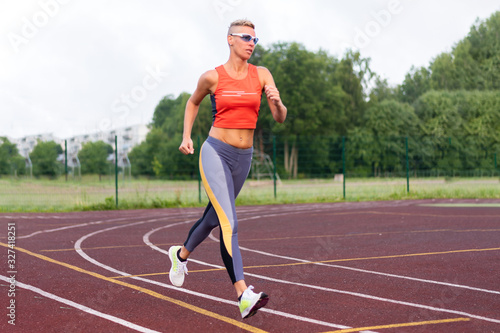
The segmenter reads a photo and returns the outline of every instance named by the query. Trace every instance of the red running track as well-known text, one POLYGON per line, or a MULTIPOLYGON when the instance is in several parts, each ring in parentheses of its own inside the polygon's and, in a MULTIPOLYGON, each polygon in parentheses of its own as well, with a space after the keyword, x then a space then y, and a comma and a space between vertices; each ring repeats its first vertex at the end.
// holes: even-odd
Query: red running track
POLYGON ((0 214, 0 239, 3 265, 0 274, 2 288, 0 332, 9 332, 317 332, 500 332, 500 201, 454 201, 452 206, 435 206, 449 201, 415 201, 259 206, 237 208, 239 220, 239 240, 244 262, 247 283, 270 295, 268 306, 247 321, 240 318, 234 291, 219 254, 218 232, 214 232, 191 256, 188 275, 182 289, 171 286, 168 279, 169 263, 166 252, 171 245, 182 243, 192 225, 202 213, 203 209, 173 209, 46 214, 0 214), (16 243, 14 249, 8 248, 9 240, 16 243))

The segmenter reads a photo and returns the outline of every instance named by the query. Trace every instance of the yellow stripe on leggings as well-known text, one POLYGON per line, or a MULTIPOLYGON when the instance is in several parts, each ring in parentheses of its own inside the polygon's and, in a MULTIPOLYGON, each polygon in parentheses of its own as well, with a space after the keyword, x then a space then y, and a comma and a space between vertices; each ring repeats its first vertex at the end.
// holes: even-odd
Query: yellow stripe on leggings
POLYGON ((200 165, 200 172, 204 187, 209 198, 216 212, 219 219, 220 227, 222 232, 224 245, 229 255, 232 257, 232 242, 231 244, 232 236, 232 228, 228 218, 225 212, 222 207, 219 203, 210 186, 206 178, 204 171, 202 160, 202 155, 203 145, 200 151, 199 163, 200 165))

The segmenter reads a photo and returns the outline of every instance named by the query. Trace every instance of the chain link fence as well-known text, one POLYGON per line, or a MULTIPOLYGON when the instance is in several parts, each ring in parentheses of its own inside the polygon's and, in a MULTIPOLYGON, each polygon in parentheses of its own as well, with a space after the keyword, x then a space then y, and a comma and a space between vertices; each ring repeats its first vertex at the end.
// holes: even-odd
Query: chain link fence
MULTIPOLYGON (((443 197, 472 198, 500 198, 498 158, 500 144, 480 137, 425 137, 353 136, 349 137, 331 136, 257 136, 254 143, 254 156, 249 177, 238 199, 236 204, 261 204, 307 202, 326 202, 348 200, 378 200, 443 197)), ((196 155, 187 160, 173 156, 171 169, 177 171, 170 173, 168 179, 160 179, 149 176, 133 175, 134 164, 140 162, 130 158, 125 166, 114 150, 114 154, 110 155, 108 173, 103 175, 81 175, 78 169, 67 167, 67 158, 59 159, 60 177, 42 178, 33 177, 30 171, 1 176, 0 181, 0 211, 35 211, 96 209, 174 207, 204 205, 207 201, 198 172, 196 155)), ((204 138, 195 140, 197 153, 204 138)))

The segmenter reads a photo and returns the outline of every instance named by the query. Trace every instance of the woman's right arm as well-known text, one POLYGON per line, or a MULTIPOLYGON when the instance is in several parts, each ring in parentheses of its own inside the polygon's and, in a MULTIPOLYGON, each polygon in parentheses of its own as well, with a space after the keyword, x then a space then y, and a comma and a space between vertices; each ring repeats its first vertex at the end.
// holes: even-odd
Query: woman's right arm
POLYGON ((189 99, 186 105, 184 119, 183 139, 179 149, 184 155, 194 154, 193 142, 191 138, 191 133, 194 122, 198 113, 199 107, 201 102, 206 95, 214 92, 217 84, 218 76, 216 70, 210 70, 202 75, 200 78, 196 89, 189 99))

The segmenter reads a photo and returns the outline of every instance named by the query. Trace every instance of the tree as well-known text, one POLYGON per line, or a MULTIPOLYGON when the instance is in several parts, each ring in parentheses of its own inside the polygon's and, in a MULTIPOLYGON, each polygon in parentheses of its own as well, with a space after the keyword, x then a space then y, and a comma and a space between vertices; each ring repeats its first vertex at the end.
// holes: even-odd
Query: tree
POLYGON ((469 90, 496 90, 500 89, 500 38, 498 37, 500 33, 500 11, 499 11, 483 22, 477 21, 465 38, 456 44, 456 45, 450 53, 444 53, 438 56, 432 63, 430 67, 431 73, 432 88, 436 90, 458 90, 462 89, 469 90))
POLYGON ((418 68, 412 67, 410 71, 406 76, 402 84, 398 86, 398 96, 400 101, 402 102, 411 104, 415 102, 418 98, 420 96, 431 89, 431 80, 430 82, 431 72, 426 68, 422 67, 418 68))
MULTIPOLYGON (((187 178, 189 179, 196 178, 198 174, 197 165, 198 162, 196 157, 183 155, 179 152, 178 148, 182 140, 184 113, 187 102, 191 95, 187 93, 181 93, 176 99, 171 95, 167 96, 160 101, 155 110, 151 126, 152 128, 145 141, 140 145, 135 147, 129 155, 130 160, 137 167, 132 170, 135 176, 142 174, 164 178, 187 178)), ((198 153, 200 148, 197 147, 198 137, 200 142, 206 138, 212 122, 211 104, 208 95, 200 105, 197 118, 192 129, 192 138, 198 153)))
POLYGON ((400 101, 412 104, 421 96, 430 90, 500 90, 500 37, 500 11, 497 11, 483 22, 478 20, 471 28, 469 34, 455 45, 451 52, 438 55, 427 67, 411 68, 404 81, 398 88, 400 101))
POLYGON ((453 175, 457 169, 474 171, 475 170, 493 168, 493 154, 499 150, 500 144, 500 94, 494 91, 469 91, 461 90, 452 92, 446 91, 430 91, 419 98, 415 103, 415 112, 421 121, 421 143, 419 147, 423 163, 423 168, 441 170, 453 175))
POLYGON ((461 140, 465 149, 461 157, 463 169, 467 170, 490 169, 494 168, 494 153, 500 152, 500 94, 495 91, 458 91, 453 94, 454 103, 458 106, 458 111, 462 119, 461 140))
MULTIPOLYGON (((263 102, 256 131, 256 148, 263 151, 266 142, 271 142, 271 136, 278 134, 287 138, 283 141, 284 161, 285 170, 291 177, 297 177, 301 158, 299 154, 299 147, 311 142, 313 136, 320 136, 345 135, 348 129, 357 125, 366 105, 363 84, 372 77, 368 65, 370 60, 361 58, 359 53, 348 52, 344 59, 340 61, 321 50, 315 53, 305 49, 303 45, 296 43, 279 43, 271 46, 269 50, 260 52, 260 56, 255 60, 255 64, 267 67, 273 75, 281 96, 288 108, 288 114, 285 124, 278 124, 273 119, 267 103, 263 102)), ((318 146, 323 143, 314 141, 318 146)), ((304 157, 309 161, 310 156, 304 157)), ((318 161, 319 165, 325 164, 318 161)))
POLYGON ((62 147, 58 144, 53 141, 43 142, 39 141, 35 147, 30 155, 31 160, 33 165, 33 173, 36 177, 43 176, 48 176, 54 178, 60 174, 62 170, 62 164, 58 163, 57 160, 58 156, 63 153, 62 147))
MULTIPOLYGON (((129 159, 134 166, 132 169, 132 175, 135 177, 140 176, 138 175, 154 176, 153 168, 150 157, 154 155, 151 149, 151 144, 147 140, 134 147, 128 155, 129 159)), ((153 131, 157 131, 156 129, 152 129, 148 134, 148 138, 152 133, 153 131)))
POLYGON ((109 155, 113 153, 113 149, 112 146, 102 141, 95 142, 88 142, 83 145, 81 150, 78 153, 78 159, 80 160, 82 173, 85 174, 99 174, 99 180, 101 181, 102 175, 109 173, 109 168, 110 164, 107 159, 109 155))
POLYGON ((341 86, 343 91, 348 95, 348 103, 344 105, 348 121, 346 128, 352 128, 360 124, 367 106, 365 90, 368 88, 369 84, 374 76, 374 73, 369 69, 370 58, 362 58, 359 52, 348 51, 340 62, 336 69, 335 76, 336 83, 341 86))
POLYGON ((19 153, 17 148, 15 144, 11 143, 6 137, 0 137, 0 175, 7 175, 9 174, 20 175, 25 173, 25 164, 24 159, 19 153))
POLYGON ((389 86, 387 79, 382 79, 378 74, 375 78, 374 86, 371 90, 369 96, 369 101, 367 107, 368 108, 381 102, 385 100, 392 100, 397 99, 397 89, 389 86))
POLYGON ((289 106, 286 124, 279 124, 274 121, 264 94, 256 130, 256 148, 261 151, 265 150, 264 146, 265 142, 271 142, 270 137, 274 134, 280 134, 290 136, 291 146, 289 149, 289 140, 285 140, 284 145, 285 156, 284 161, 285 169, 288 173, 296 176, 298 163, 298 151, 296 138, 291 135, 299 132, 304 134, 314 132, 320 122, 311 120, 321 107, 320 99, 311 93, 321 82, 318 82, 316 75, 320 72, 319 64, 316 60, 313 53, 306 50, 300 43, 279 43, 274 45, 266 52, 262 52, 264 56, 255 58, 256 64, 267 67, 273 75, 283 101, 289 106))
POLYGON ((414 136, 418 133, 419 127, 419 120, 415 113, 413 108, 408 104, 395 101, 397 100, 388 99, 383 101, 368 108, 363 118, 363 126, 354 129, 350 131, 348 136, 349 144, 349 153, 353 160, 358 164, 350 167, 356 169, 363 174, 372 174, 376 176, 380 175, 384 172, 398 172, 403 171, 402 158, 405 154, 404 138, 414 136))
POLYGON ((452 54, 447 53, 443 53, 436 57, 430 67, 431 69, 431 87, 435 90, 453 90, 462 89, 463 82, 459 79, 458 75, 452 54))
MULTIPOLYGON (((267 48, 258 45, 250 61, 255 65, 268 67, 272 74, 288 111, 286 122, 281 124, 275 122, 263 95, 263 99, 255 133, 254 147, 259 151, 271 151, 274 135, 281 155, 277 157, 278 170, 290 177, 325 175, 341 170, 338 161, 342 135, 347 137, 347 150, 355 159, 350 161, 361 173, 378 175, 384 172, 398 171, 402 164, 398 159, 404 149, 404 137, 409 136, 410 154, 415 156, 415 166, 426 170, 472 168, 476 165, 487 165, 492 151, 499 151, 500 124, 497 98, 500 79, 500 11, 484 22, 477 22, 463 40, 457 43, 450 53, 439 54, 428 66, 411 68, 401 85, 394 88, 370 70, 370 59, 362 57, 359 52, 348 51, 340 60, 321 50, 313 53, 300 44, 291 42, 274 44, 267 48), (493 90, 490 95, 477 91, 493 90)), ((157 105, 147 140, 128 155, 137 167, 134 172, 168 178, 178 177, 193 178, 197 173, 196 158, 179 154, 178 149, 181 140, 185 105, 191 94, 183 93, 178 96, 167 96, 157 105)), ((208 97, 202 101, 191 135, 195 145, 206 137, 212 121, 211 103, 208 97)))
POLYGON ((469 34, 466 38, 468 44, 464 52, 458 53, 460 50, 455 50, 457 58, 461 59, 460 55, 464 54, 466 58, 473 60, 475 64, 468 73, 466 72, 463 74, 474 74, 476 81, 481 85, 472 87, 472 89, 489 90, 500 90, 500 40, 499 36, 500 32, 500 10, 492 14, 488 19, 483 22, 477 21, 475 25, 470 30, 469 34))
POLYGON ((458 107, 454 102, 453 95, 449 92, 430 91, 418 99, 415 104, 415 111, 417 115, 422 122, 421 133, 424 135, 439 137, 445 137, 456 136, 460 133, 462 126, 462 119, 458 111, 458 107))

